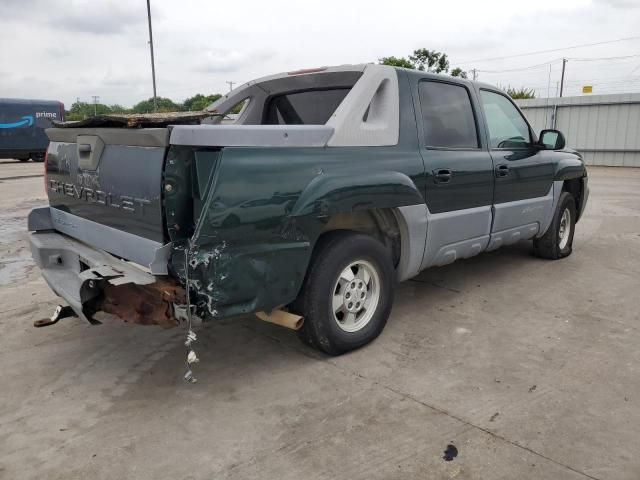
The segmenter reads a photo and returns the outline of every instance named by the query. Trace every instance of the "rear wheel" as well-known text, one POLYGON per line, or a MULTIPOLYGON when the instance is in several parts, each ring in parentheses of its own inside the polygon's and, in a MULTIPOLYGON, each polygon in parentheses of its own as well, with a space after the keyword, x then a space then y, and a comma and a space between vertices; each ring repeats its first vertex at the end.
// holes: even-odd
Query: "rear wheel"
POLYGON ((45 157, 46 156, 42 153, 38 153, 40 154, 32 154, 31 157, 32 161, 35 162, 43 162, 45 157))
POLYGON ((386 324, 392 306, 394 290, 394 271, 390 253, 382 244, 373 238, 363 234, 347 232, 335 232, 320 240, 310 266, 301 297, 297 303, 305 319, 299 335, 304 342, 331 355, 337 355, 360 347, 374 340, 381 332, 386 324))
POLYGON ((562 192, 559 199, 558 204, 553 220, 546 233, 540 239, 534 239, 534 254, 542 258, 553 259, 557 259, 566 257, 571 254, 575 227, 576 215, 576 207, 575 200, 569 192, 562 192))

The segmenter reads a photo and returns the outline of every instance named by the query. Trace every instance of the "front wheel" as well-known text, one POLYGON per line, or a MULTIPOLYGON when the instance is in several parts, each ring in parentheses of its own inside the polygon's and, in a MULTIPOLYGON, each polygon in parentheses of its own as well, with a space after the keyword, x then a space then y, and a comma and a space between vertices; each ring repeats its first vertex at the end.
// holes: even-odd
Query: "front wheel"
POLYGON ((546 233, 540 239, 534 239, 534 254, 539 257, 550 259, 558 259, 566 257, 570 255, 572 251, 572 246, 575 228, 576 214, 576 205, 573 196, 567 192, 562 192, 559 199, 557 208, 554 214, 553 220, 546 233))
POLYGON ((299 303, 304 317, 304 323, 298 335, 304 342, 331 355, 337 355, 360 347, 374 340, 382 332, 390 313, 393 300, 395 282, 393 265, 390 253, 382 244, 370 236, 349 232, 335 232, 320 240, 311 263, 299 303))

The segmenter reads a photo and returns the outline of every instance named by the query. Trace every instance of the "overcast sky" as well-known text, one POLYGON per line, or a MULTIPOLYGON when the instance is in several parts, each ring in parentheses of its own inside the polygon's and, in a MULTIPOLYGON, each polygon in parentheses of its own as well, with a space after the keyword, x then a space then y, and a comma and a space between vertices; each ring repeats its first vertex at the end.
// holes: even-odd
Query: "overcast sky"
MULTIPOLYGON (((480 70, 479 79, 490 83, 535 88, 539 96, 546 96, 550 65, 541 65, 565 56, 571 58, 567 66, 566 94, 578 94, 584 84, 593 84, 595 94, 640 91, 640 38, 608 44, 497 60, 484 59, 631 37, 640 37, 640 0, 529 0, 385 1, 324 0, 320 2, 265 0, 224 1, 202 0, 152 0, 158 94, 179 101, 195 93, 212 93, 228 91, 227 81, 241 82, 272 73, 306 67, 377 61, 381 56, 404 56, 421 47, 448 52, 452 66, 480 70), (629 56, 639 56, 613 60, 581 61, 572 59, 629 56), (504 72, 508 70, 538 65, 532 69, 504 72)), ((152 95, 145 0, 0 0, 0 97, 18 97, 60 99, 68 106, 77 98, 91 102, 91 95, 99 95, 102 103, 130 105, 152 95)), ((560 77, 561 60, 551 64, 551 92, 553 96, 560 77)))

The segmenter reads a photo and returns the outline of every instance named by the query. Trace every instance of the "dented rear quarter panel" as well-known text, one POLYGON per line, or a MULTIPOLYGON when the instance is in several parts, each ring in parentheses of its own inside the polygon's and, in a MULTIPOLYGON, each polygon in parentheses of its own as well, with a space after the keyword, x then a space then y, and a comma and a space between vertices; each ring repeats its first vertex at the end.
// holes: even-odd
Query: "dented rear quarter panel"
MULTIPOLYGON (((418 149, 415 116, 408 89, 401 87, 401 110, 399 145, 384 147, 271 148, 245 147, 222 148, 211 178, 189 273, 191 285, 198 294, 199 313, 222 317, 262 310, 267 310, 293 302, 301 288, 314 246, 332 215, 360 210, 397 207, 424 203, 424 165, 418 149)), ((178 247, 172 257, 172 266, 178 277, 183 270, 184 256, 178 247)))

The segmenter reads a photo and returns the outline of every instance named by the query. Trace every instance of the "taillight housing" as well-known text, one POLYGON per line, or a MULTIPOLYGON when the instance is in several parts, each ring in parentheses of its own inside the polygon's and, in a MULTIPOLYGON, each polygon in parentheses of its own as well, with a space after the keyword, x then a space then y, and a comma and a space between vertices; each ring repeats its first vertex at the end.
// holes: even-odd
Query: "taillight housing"
POLYGON ((286 73, 291 76, 294 75, 300 75, 305 74, 318 73, 327 70, 328 67, 324 66, 324 67, 301 69, 294 71, 290 71, 286 73))

